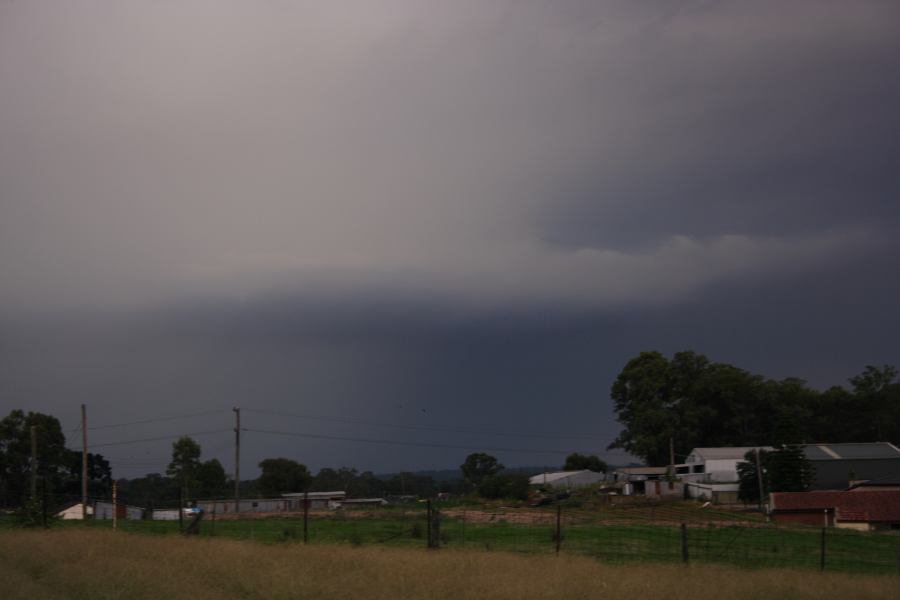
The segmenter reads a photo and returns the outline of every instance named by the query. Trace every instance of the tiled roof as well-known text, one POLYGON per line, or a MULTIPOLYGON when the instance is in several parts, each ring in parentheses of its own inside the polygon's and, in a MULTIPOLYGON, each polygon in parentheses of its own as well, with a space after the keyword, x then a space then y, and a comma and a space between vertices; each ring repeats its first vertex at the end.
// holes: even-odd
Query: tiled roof
POLYGON ((900 491, 815 492, 777 492, 771 494, 772 509, 776 512, 783 511, 836 511, 837 520, 844 521, 900 522, 900 491))

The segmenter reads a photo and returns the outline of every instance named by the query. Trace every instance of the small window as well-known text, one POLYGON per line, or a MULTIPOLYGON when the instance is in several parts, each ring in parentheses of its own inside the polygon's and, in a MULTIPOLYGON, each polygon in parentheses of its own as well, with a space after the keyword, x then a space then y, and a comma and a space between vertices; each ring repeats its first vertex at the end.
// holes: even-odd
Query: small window
POLYGON ((705 471, 705 465, 701 464, 697 465, 693 465, 693 473, 704 473, 705 471))
POLYGON ((679 474, 686 474, 690 472, 690 467, 688 466, 680 466, 676 467, 676 473, 679 474))

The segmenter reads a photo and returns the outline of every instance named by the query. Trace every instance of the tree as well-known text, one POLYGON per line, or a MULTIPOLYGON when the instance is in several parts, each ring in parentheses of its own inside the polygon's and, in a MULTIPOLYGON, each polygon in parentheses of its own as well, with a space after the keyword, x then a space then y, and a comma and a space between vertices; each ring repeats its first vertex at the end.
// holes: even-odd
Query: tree
POLYGON ((54 416, 33 412, 25 413, 21 410, 14 410, 0 421, 0 495, 0 503, 9 506, 21 506, 28 496, 30 491, 31 461, 31 427, 35 425, 37 436, 37 477, 43 478, 46 491, 62 490, 66 476, 65 470, 66 460, 70 452, 65 446, 65 437, 59 422, 54 416))
POLYGON ((200 467, 201 446, 189 436, 184 436, 173 442, 172 453, 172 459, 166 470, 167 475, 175 479, 189 497, 191 490, 196 490, 198 486, 198 474, 200 467))
MULTIPOLYGON (((751 450, 744 455, 744 460, 737 465, 737 471, 739 479, 739 485, 738 498, 745 503, 757 503, 760 499, 759 479, 758 475, 755 450, 751 450)), ((766 450, 760 450, 759 455, 760 465, 766 464, 768 453, 766 450)), ((766 484, 767 477, 763 469, 763 498, 767 495, 768 488, 766 484)))
POLYGON ((619 374, 611 389, 611 396, 618 419, 625 427, 607 449, 620 448, 645 460, 649 464, 667 464, 669 440, 675 433, 678 427, 677 416, 672 404, 671 381, 671 364, 660 352, 641 352, 639 356, 630 360, 619 374))
POLYGON ((484 453, 473 453, 468 456, 465 461, 460 467, 464 478, 468 481, 473 488, 477 488, 485 479, 494 475, 504 468, 495 457, 489 455, 484 453))
MULTIPOLYGON (((111 465, 101 454, 87 453, 88 495, 92 497, 107 497, 111 490, 112 476, 111 465)), ((70 450, 66 453, 64 466, 65 480, 62 491, 73 496, 80 496, 81 492, 82 462, 82 452, 75 450, 70 450)))
POLYGON ((594 455, 584 455, 577 453, 573 453, 567 456, 563 470, 568 471, 590 470, 592 471, 606 473, 608 469, 608 465, 598 457, 594 455))
POLYGON ((260 493, 267 496, 275 496, 287 492, 302 492, 307 490, 312 482, 312 478, 306 466, 290 459, 284 458, 271 458, 260 461, 259 466, 262 472, 258 480, 260 493))
POLYGON ((197 496, 204 498, 218 498, 228 493, 229 481, 223 466, 218 459, 213 458, 207 461, 200 463, 196 473, 197 486, 197 496))
POLYGON ((900 442, 900 384, 894 382, 898 373, 895 367, 888 365, 878 367, 867 365, 863 373, 850 379, 856 399, 857 416, 861 422, 857 425, 857 437, 862 441, 866 438, 870 440, 900 442))
POLYGON ((478 493, 481 497, 489 499, 512 499, 523 500, 527 499, 529 484, 529 478, 523 474, 511 474, 505 473, 491 476, 483 480, 478 487, 478 493))
POLYGON ((809 491, 814 477, 814 468, 805 455, 802 446, 794 444, 777 445, 774 450, 766 455, 766 461, 763 466, 766 475, 767 491, 772 492, 794 492, 809 491))

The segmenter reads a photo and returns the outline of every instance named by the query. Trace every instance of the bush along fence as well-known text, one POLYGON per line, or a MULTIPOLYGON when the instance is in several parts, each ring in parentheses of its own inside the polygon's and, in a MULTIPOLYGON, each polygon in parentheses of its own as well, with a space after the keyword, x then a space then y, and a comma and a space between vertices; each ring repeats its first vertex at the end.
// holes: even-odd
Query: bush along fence
POLYGON ((900 535, 897 531, 871 532, 768 523, 760 514, 702 508, 693 503, 600 505, 594 506, 505 507, 432 501, 411 502, 379 507, 349 507, 338 510, 317 509, 274 515, 255 513, 227 514, 199 513, 173 508, 154 511, 155 516, 170 520, 150 520, 147 513, 124 512, 122 505, 112 512, 109 502, 98 504, 96 518, 86 521, 57 519, 55 511, 62 503, 56 498, 32 503, 27 520, 6 518, 6 524, 26 522, 33 526, 72 526, 113 527, 112 513, 117 513, 116 528, 121 531, 148 534, 214 536, 279 543, 378 545, 532 553, 579 554, 610 563, 680 562, 687 563, 717 563, 750 568, 775 567, 900 575, 900 535))

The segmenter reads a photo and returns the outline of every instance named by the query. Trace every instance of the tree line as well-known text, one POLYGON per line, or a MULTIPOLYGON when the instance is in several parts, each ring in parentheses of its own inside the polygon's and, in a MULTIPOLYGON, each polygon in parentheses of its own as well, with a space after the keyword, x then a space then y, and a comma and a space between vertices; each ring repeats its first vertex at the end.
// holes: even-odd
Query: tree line
POLYGON ((611 396, 617 418, 623 428, 607 449, 621 448, 653 465, 670 464, 670 441, 679 463, 694 447, 744 446, 772 446, 788 444, 886 441, 900 444, 900 382, 896 382, 897 370, 891 366, 867 366, 859 375, 849 378, 850 387, 834 386, 824 391, 814 390, 803 379, 789 378, 779 380, 769 379, 729 364, 715 362, 693 351, 677 352, 670 359, 657 351, 647 351, 629 360, 612 385, 611 396))
MULTIPOLYGON (((529 480, 526 475, 506 470, 495 457, 482 453, 472 453, 461 466, 459 479, 439 482, 422 473, 402 472, 386 477, 348 467, 322 468, 314 476, 304 464, 289 458, 267 458, 258 463, 261 473, 258 478, 239 482, 241 498, 278 497, 281 493, 311 491, 345 491, 349 497, 433 497, 442 492, 457 495, 473 494, 486 498, 526 498, 529 480)), ((36 476, 41 480, 41 493, 74 502, 81 499, 82 452, 66 448, 66 440, 59 421, 51 415, 14 410, 0 422, 0 507, 22 507, 30 497, 31 459, 31 426, 35 427, 38 436, 36 476)), ((230 497, 234 484, 217 458, 203 460, 201 445, 187 435, 173 441, 170 461, 164 473, 150 473, 142 477, 116 480, 120 502, 152 508, 205 499, 230 497)), ((88 453, 89 498, 111 498, 112 473, 109 462, 100 454, 88 453)), ((573 453, 566 459, 565 470, 588 469, 605 472, 608 466, 597 457, 573 453)))

